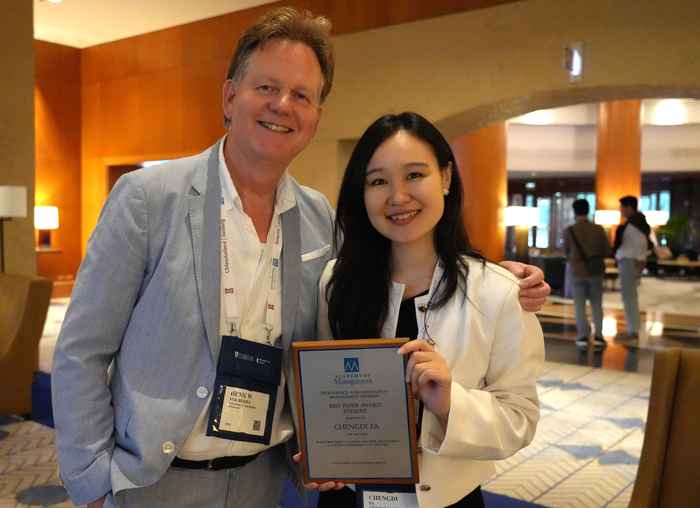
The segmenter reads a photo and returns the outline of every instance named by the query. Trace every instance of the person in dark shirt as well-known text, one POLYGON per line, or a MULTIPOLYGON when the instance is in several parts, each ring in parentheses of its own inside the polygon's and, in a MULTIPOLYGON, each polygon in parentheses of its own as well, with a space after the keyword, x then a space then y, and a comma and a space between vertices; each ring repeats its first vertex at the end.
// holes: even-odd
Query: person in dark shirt
POLYGON ((603 312, 602 307, 603 278, 605 270, 604 258, 612 255, 605 231, 601 226, 591 223, 588 218, 589 210, 589 203, 583 199, 574 201, 573 206, 576 222, 565 231, 565 249, 573 280, 573 289, 577 334, 576 345, 581 348, 587 348, 589 344, 590 330, 589 324, 586 314, 586 300, 590 302, 592 313, 594 329, 593 345, 599 349, 606 347, 606 343, 602 335, 603 312))

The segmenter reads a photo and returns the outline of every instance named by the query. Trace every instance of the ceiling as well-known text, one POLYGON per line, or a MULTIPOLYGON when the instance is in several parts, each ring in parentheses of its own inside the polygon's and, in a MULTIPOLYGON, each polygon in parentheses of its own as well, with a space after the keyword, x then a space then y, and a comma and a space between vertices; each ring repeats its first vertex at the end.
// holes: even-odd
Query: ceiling
POLYGON ((41 40, 79 48, 87 47, 212 17, 272 2, 273 0, 64 0, 60 3, 53 3, 48 0, 34 0, 34 38, 41 40))

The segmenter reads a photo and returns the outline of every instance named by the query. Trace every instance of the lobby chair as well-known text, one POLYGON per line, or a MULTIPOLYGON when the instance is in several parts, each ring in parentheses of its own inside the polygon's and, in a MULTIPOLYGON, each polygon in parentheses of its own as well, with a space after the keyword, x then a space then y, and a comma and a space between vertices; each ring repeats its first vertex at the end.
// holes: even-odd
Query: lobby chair
POLYGON ((696 423, 700 417, 700 405, 697 400, 700 389, 700 350, 670 348, 656 353, 654 363, 647 421, 640 461, 629 508, 646 508, 695 506, 700 498, 700 435, 696 423))
POLYGON ((31 389, 34 373, 38 368, 38 343, 41 338, 51 296, 52 282, 48 279, 0 273, 0 415, 16 414, 21 415, 31 413, 31 389))

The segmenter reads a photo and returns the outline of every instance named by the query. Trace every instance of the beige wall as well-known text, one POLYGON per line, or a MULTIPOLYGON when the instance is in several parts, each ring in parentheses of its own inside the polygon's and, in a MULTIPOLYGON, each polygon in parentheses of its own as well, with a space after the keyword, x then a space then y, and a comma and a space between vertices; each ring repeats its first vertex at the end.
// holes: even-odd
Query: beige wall
POLYGON ((9 2, 2 10, 3 19, 0 31, 0 47, 5 48, 0 54, 0 66, 3 70, 3 77, 0 81, 0 185, 19 185, 27 187, 27 206, 29 217, 22 219, 14 219, 5 223, 5 269, 6 273, 36 274, 36 267, 34 245, 33 215, 35 170, 34 165, 34 60, 32 2, 9 2))
POLYGON ((325 155, 333 151, 329 144, 358 137, 366 126, 382 113, 416 110, 437 123, 450 139, 470 130, 536 109, 628 97, 700 97, 700 40, 697 23, 700 18, 700 5, 697 0, 669 0, 661 5, 655 0, 529 0, 496 7, 336 37, 337 67, 335 87, 326 105, 316 140, 293 165, 292 173, 304 183, 320 189, 333 199, 347 157, 338 149, 337 166, 325 155), (571 85, 562 66, 563 46, 574 41, 584 42, 584 79, 571 85), (320 178, 318 163, 326 173, 320 178))

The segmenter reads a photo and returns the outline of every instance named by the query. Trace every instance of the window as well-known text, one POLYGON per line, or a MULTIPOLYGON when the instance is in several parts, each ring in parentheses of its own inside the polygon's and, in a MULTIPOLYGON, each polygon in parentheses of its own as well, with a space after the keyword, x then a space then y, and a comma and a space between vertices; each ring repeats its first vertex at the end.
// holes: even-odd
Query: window
POLYGON ((670 212, 670 191, 666 190, 664 191, 656 191, 642 196, 639 202, 639 209, 641 212, 658 210, 670 212))
POLYGON ((551 198, 538 198, 537 203, 539 214, 539 223, 536 229, 535 247, 540 248, 549 248, 549 236, 550 230, 549 226, 550 222, 551 204, 551 198))

